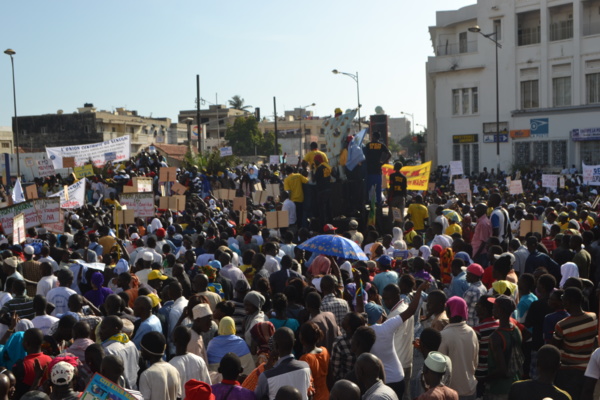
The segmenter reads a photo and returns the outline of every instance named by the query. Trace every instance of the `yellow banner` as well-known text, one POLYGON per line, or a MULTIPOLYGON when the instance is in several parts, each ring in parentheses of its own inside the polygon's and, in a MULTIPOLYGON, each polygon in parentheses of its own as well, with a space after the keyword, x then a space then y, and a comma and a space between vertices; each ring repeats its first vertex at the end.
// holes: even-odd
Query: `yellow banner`
POLYGON ((94 172, 92 164, 88 164, 78 167, 74 167, 73 171, 78 179, 80 179, 89 176, 94 176, 94 172))
MULTIPOLYGON (((407 178, 407 189, 410 190, 427 191, 429 181, 431 165, 431 161, 415 166, 405 166, 400 170, 407 178)), ((385 176, 388 177, 394 172, 393 166, 389 164, 382 165, 382 171, 385 176)), ((385 187, 387 187, 386 183, 385 187)))

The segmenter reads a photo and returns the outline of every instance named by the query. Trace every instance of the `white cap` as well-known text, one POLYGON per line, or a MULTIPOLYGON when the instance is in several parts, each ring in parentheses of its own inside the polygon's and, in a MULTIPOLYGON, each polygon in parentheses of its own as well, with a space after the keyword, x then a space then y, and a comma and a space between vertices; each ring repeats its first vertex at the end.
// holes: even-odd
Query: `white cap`
POLYGON ((446 361, 446 357, 442 353, 435 351, 431 351, 428 355, 424 363, 428 369, 434 372, 444 374, 447 366, 446 361))
POLYGON ((53 366, 51 372, 51 380, 53 384, 58 385, 67 385, 73 380, 75 372, 75 367, 69 363, 64 361, 60 361, 53 366))
POLYGON ((35 249, 31 246, 28 245, 24 247, 24 253, 28 255, 33 255, 35 253, 35 249))
POLYGON ((150 252, 144 252, 142 258, 143 256, 143 261, 153 261, 154 259, 154 257, 152 253, 150 252))
POLYGON ((141 239, 140 238, 140 237, 138 233, 134 232, 134 233, 130 235, 130 239, 133 240, 141 239))
POLYGON ((209 305, 204 303, 200 303, 202 304, 197 304, 192 310, 193 318, 195 319, 202 318, 208 316, 212 316, 212 312, 209 305))

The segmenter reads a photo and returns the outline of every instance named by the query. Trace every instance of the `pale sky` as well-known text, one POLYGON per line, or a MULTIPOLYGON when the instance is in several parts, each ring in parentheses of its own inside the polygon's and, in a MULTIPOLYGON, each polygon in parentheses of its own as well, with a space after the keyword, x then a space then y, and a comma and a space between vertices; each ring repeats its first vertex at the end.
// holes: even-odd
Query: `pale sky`
MULTIPOLYGON (((401 111, 414 114, 415 124, 426 124, 425 64, 432 51, 428 27, 435 24, 435 12, 474 4, 474 0, 432 0, 413 2, 396 0, 348 1, 329 0, 296 2, 267 0, 254 2, 193 0, 163 1, 150 0, 104 1, 61 0, 55 1, 3 1, 0 7, 0 51, 10 48, 14 49, 18 115, 53 113, 60 109, 69 114, 88 101, 104 111, 124 106, 145 116, 177 118, 179 110, 194 109, 196 73, 201 75, 201 97, 214 103, 216 93, 221 105, 237 93, 252 107, 260 107, 262 116, 273 115, 273 96, 277 97, 277 113, 314 103, 314 115, 331 115, 336 107, 346 109, 356 107, 356 85, 351 78, 330 73, 332 69, 359 74, 362 116, 374 114, 375 106, 381 106, 391 117, 399 117, 401 111)), ((13 109, 10 57, 0 52, 0 126, 10 126, 13 109)))

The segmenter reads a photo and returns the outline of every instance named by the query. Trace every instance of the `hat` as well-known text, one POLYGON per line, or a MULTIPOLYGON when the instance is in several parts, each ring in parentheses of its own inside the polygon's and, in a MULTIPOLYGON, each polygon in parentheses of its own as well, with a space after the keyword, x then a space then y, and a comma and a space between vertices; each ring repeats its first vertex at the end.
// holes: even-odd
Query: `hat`
POLYGON ((377 260, 378 263, 382 266, 387 266, 385 267, 391 266, 391 263, 392 259, 387 255, 381 255, 377 260))
POLYGON ((428 355, 424 362, 425 366, 430 370, 434 372, 442 374, 445 373, 447 367, 446 358, 442 353, 435 351, 431 351, 428 355))
POLYGON ((35 249, 31 246, 30 245, 26 245, 24 249, 24 253, 28 255, 33 255, 35 253, 35 249))
POLYGON ((209 262, 208 265, 217 270, 220 270, 222 266, 221 267, 221 263, 217 260, 213 260, 209 262))
POLYGON ((215 400, 215 396, 212 392, 212 389, 210 385, 204 382, 195 379, 191 379, 185 383, 185 400, 215 400))
POLYGON ((467 272, 479 277, 483 276, 484 272, 484 270, 482 266, 476 263, 473 263, 467 267, 467 272))
POLYGON ((497 261, 498 260, 501 258, 502 258, 506 257, 510 259, 510 266, 514 265, 514 264, 516 261, 515 255, 509 252, 505 252, 503 253, 494 255, 494 257, 497 261))
POLYGON ((328 233, 326 232, 337 231, 335 230, 339 229, 331 224, 326 224, 323 228, 323 232, 328 233))
POLYGON ((244 299, 244 303, 248 302, 249 303, 255 306, 258 310, 262 309, 263 305, 265 304, 265 300, 264 296, 260 293, 256 291, 250 291, 245 295, 244 299))
POLYGON ((492 287, 495 292, 499 294, 505 294, 508 289, 512 295, 516 290, 517 289, 517 285, 511 282, 504 280, 500 280, 492 283, 492 287))
POLYGON ((50 374, 51 382, 55 385, 66 385, 70 383, 73 379, 75 372, 75 367, 72 365, 64 361, 60 361, 53 366, 50 374))
POLYGON ((173 233, 176 232, 176 229, 174 225, 170 225, 167 229, 167 230, 169 233, 173 233))
POLYGON ((442 246, 438 244, 437 244, 433 246, 432 246, 431 250, 434 251, 438 252, 438 254, 442 254, 441 253, 443 250, 442 246))
POLYGON ((368 319, 368 323, 369 325, 373 325, 377 323, 381 317, 384 311, 382 307, 381 306, 377 304, 372 302, 369 302, 365 304, 365 312, 367 313, 368 319))
POLYGON ((147 280, 148 278, 148 281, 157 279, 164 280, 168 279, 168 277, 167 276, 162 274, 159 270, 152 270, 148 275, 147 280))
POLYGON ((246 280, 242 279, 237 279, 239 280, 235 283, 234 290, 237 292, 249 291, 251 289, 249 284, 246 280))
POLYGON ((11 257, 4 259, 4 263, 14 268, 17 268, 18 262, 18 261, 17 257, 13 256, 14 257, 11 257))
POLYGON ((160 238, 164 238, 166 235, 166 230, 163 228, 158 228, 155 232, 156 236, 160 238))
POLYGON ((134 233, 130 235, 130 239, 133 240, 141 239, 140 238, 140 237, 138 233, 134 232, 134 233))
POLYGON ((209 305, 204 303, 203 303, 195 305, 192 310, 193 318, 195 319, 202 318, 208 316, 212 316, 212 312, 209 305))
POLYGON ((350 220, 348 223, 349 228, 352 229, 357 229, 358 227, 358 222, 355 220, 350 220))
POLYGON ((154 257, 152 253, 150 252, 144 252, 142 256, 143 257, 143 261, 148 261, 150 262, 154 260, 154 257))
POLYGON ((495 298, 493 297, 488 297, 488 301, 491 303, 496 304, 500 307, 508 314, 512 314, 516 308, 515 301, 510 297, 505 295, 501 295, 495 298))
POLYGON ((151 299, 152 303, 152 308, 154 308, 160 304, 160 299, 155 293, 151 293, 146 296, 149 297, 151 299))
POLYGON ((547 196, 545 196, 539 199, 541 201, 549 202, 551 201, 549 197, 547 196))
POLYGON ((166 340, 163 334, 155 331, 150 331, 152 332, 148 332, 142 337, 140 345, 141 349, 152 355, 157 356, 162 356, 166 349, 166 340))

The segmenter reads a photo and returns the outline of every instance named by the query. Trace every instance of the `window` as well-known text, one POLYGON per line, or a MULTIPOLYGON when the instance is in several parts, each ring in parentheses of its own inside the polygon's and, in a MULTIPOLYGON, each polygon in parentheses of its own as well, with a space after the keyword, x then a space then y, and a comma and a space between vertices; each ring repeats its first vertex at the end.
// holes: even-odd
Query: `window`
POLYGON ((471 155, 470 151, 471 149, 471 145, 469 144, 464 144, 462 145, 463 149, 463 159, 462 157, 464 171, 466 175, 470 175, 471 165, 470 160, 471 162, 471 155))
POLYGON ((321 128, 320 130, 320 134, 323 135, 324 135, 325 131, 324 128, 321 128))
POLYGON ((2 144, 2 148, 10 148, 10 143, 4 142, 2 144))
POLYGON ((502 39, 502 27, 501 20, 499 19, 493 21, 493 26, 495 34, 496 33, 495 38, 497 41, 501 41, 502 39))
POLYGON ((459 53, 467 53, 468 51, 467 32, 463 32, 459 33, 459 53))
POLYGON ((478 88, 467 88, 463 89, 452 89, 452 115, 467 115, 474 114, 478 113, 478 88))
POLYGON ((311 133, 311 129, 306 129, 305 127, 305 133, 306 135, 310 135, 311 133))
POLYGON ((41 127, 40 132, 42 134, 46 134, 47 132, 47 127, 41 127))
POLYGON ((497 126, 498 124, 498 127, 501 133, 505 132, 503 131, 508 131, 508 122, 504 121, 499 121, 499 123, 493 122, 483 123, 483 133, 486 134, 496 134, 497 126))
POLYGON ((464 173, 468 175, 479 172, 479 144, 474 143, 472 144, 453 144, 453 161, 463 160, 463 165, 464 173))
POLYGON ((521 109, 526 109, 539 108, 539 95, 538 80, 530 80, 526 81, 521 81, 521 109))
POLYGON ((83 128, 84 133, 90 133, 90 127, 87 125, 86 124, 83 128))
POLYGON ((553 93, 553 107, 570 106, 571 104, 571 77, 560 77, 558 78, 553 78, 553 83, 552 87, 553 93))
MULTIPOLYGON (((531 164, 538 167, 546 167, 550 166, 557 167, 561 167, 567 164, 567 140, 556 140, 553 141, 518 142, 514 144, 515 163, 522 165, 527 164, 531 164)), ((582 152, 582 161, 585 157, 583 151, 582 152)))
POLYGON ((589 141, 585 142, 585 146, 580 146, 580 157, 583 162, 588 165, 595 165, 600 164, 600 141, 589 141))
POLYGON ((514 153, 515 157, 515 163, 521 165, 528 164, 530 161, 530 143, 527 142, 523 143, 517 142, 513 145, 515 145, 515 149, 514 153))
POLYGON ((587 104, 591 104, 600 103, 600 73, 586 74, 586 98, 587 104))
POLYGON ((113 133, 116 132, 116 128, 114 127, 112 127, 112 131, 113 133))
POLYGON ((533 160, 534 164, 539 165, 549 165, 549 141, 538 141, 533 143, 533 160))
POLYGON ((133 134, 134 132, 134 127, 129 127, 129 133, 133 134))
POLYGON ((554 166, 562 166, 567 164, 567 141, 556 141, 552 141, 552 162, 554 166))
POLYGON ((549 8, 550 18, 549 33, 550 41, 566 40, 573 37, 573 4, 567 4, 549 8))
POLYGON ((540 10, 527 12, 518 14, 517 42, 518 46, 522 46, 540 43, 541 32, 540 19, 540 10))
POLYGON ((460 156, 461 148, 459 144, 454 144, 453 147, 453 161, 457 161, 460 160, 460 156))

